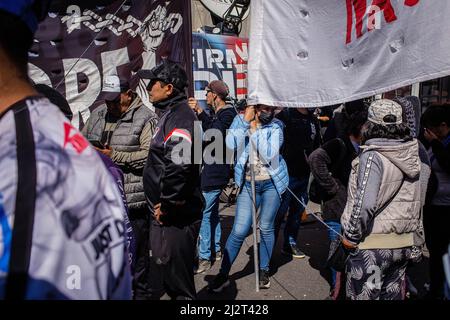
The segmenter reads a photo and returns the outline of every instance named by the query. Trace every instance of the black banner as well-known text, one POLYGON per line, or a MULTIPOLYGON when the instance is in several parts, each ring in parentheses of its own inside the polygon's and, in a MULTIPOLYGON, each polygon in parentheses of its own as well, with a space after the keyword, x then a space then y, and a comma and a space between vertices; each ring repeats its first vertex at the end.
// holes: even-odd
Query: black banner
MULTIPOLYGON (((39 26, 32 49, 30 51, 30 76, 35 83, 44 83, 56 89, 64 95, 68 101, 74 116, 72 123, 80 128, 89 116, 91 111, 103 101, 104 78, 116 74, 122 79, 130 79, 138 70, 151 68, 166 57, 185 66, 190 79, 192 93, 191 15, 190 1, 180 0, 167 1, 157 0, 117 0, 113 1, 56 1, 59 5, 52 5, 47 17, 39 26)), ((145 101, 147 92, 139 92, 145 101)))

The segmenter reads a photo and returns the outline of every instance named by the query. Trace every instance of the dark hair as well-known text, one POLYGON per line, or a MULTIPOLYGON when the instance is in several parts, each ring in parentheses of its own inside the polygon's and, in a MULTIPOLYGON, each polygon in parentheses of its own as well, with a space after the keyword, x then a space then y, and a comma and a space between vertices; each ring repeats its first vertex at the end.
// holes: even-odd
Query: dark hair
POLYGON ((412 140, 411 132, 409 128, 403 123, 396 125, 397 124, 387 125, 383 125, 377 124, 367 121, 362 132, 362 137, 363 143, 371 139, 377 138, 381 138, 407 141, 412 140))
POLYGON ((426 127, 435 127, 439 126, 442 122, 445 122, 449 127, 450 125, 450 104, 443 104, 441 105, 433 105, 427 108, 422 117, 422 124, 426 127))
POLYGON ((364 99, 358 99, 360 100, 356 100, 345 103, 344 107, 345 113, 349 116, 350 116, 354 113, 363 111, 368 109, 365 103, 364 104, 364 99))
POLYGON ((15 66, 19 72, 19 76, 24 79, 28 79, 27 69, 28 71, 28 52, 33 42, 33 34, 27 27, 25 23, 21 22, 19 18, 7 12, 0 10, 0 47, 15 66))
POLYGON ((361 130, 363 126, 367 121, 368 116, 368 112, 365 110, 361 111, 358 111, 351 114, 347 120, 346 130, 346 134, 348 135, 352 135, 356 137, 360 136, 361 134, 361 130))
MULTIPOLYGON (((147 86, 147 90, 151 89, 151 88, 154 84, 154 83, 159 82, 162 88, 170 84, 171 83, 166 83, 165 81, 157 79, 154 79, 149 82, 147 86), (153 85, 152 83, 153 82, 153 85)), ((170 99, 177 96, 181 94, 182 92, 172 84, 172 92, 170 96, 168 98, 170 99)))

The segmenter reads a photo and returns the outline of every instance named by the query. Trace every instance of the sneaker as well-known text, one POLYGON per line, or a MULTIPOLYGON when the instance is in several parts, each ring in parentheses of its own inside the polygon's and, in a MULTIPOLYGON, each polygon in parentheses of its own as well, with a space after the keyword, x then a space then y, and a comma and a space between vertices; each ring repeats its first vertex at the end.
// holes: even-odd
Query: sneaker
POLYGON ((208 260, 200 259, 198 266, 199 267, 195 270, 195 274, 199 274, 204 272, 210 269, 211 267, 211 262, 208 260))
POLYGON ((292 244, 288 247, 283 247, 282 252, 283 254, 287 255, 291 255, 292 257, 301 259, 306 257, 306 256, 296 245, 292 245, 292 244))
POLYGON ((270 283, 269 272, 264 270, 260 270, 259 279, 259 287, 262 289, 266 289, 270 288, 270 283))
POLYGON ((217 251, 215 255, 215 260, 218 261, 222 259, 222 253, 221 251, 217 251))
POLYGON ((230 282, 229 281, 228 275, 224 275, 226 274, 219 273, 212 281, 208 286, 209 290, 213 292, 218 293, 222 292, 223 289, 228 286, 230 282))

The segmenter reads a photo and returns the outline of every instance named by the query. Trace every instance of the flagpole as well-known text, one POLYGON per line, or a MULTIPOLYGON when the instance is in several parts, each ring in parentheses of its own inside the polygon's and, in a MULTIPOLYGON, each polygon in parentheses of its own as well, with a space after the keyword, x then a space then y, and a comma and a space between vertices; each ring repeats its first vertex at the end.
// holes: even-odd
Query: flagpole
POLYGON ((255 148, 252 141, 251 146, 250 166, 252 197, 252 210, 253 232, 253 244, 254 258, 255 280, 255 284, 256 292, 259 292, 259 265, 258 252, 257 231, 257 221, 256 216, 257 212, 256 203, 256 190, 255 181, 254 160, 255 160, 253 156, 254 154, 252 149, 255 148))

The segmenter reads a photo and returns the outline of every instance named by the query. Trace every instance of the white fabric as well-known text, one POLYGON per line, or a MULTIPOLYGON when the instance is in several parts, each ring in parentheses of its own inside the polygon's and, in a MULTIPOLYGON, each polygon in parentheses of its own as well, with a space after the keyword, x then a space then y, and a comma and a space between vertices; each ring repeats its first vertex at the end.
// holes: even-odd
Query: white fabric
MULTIPOLYGON (((112 177, 96 152, 76 129, 72 127, 59 110, 46 99, 24 101, 28 105, 36 147, 37 191, 29 273, 30 277, 26 295, 28 299, 131 299, 131 277, 127 259, 126 242, 124 224, 124 208, 119 191, 112 177)), ((7 276, 17 188, 17 169, 15 121, 13 111, 8 111, 0 119, 0 294, 1 298, 7 276)))
POLYGON ((418 82, 450 75, 450 1, 398 0, 342 0, 338 1, 322 0, 279 0, 273 1, 253 0, 251 7, 251 23, 248 73, 249 77, 249 102, 288 107, 316 107, 341 103, 381 93, 418 82), (351 42, 347 43, 347 7, 353 3, 361 3, 368 7, 373 3, 380 3, 378 13, 371 16, 369 8, 362 20, 362 36, 357 39, 356 28, 356 10, 352 10, 352 23, 351 42), (387 8, 390 3, 395 13, 395 20, 387 8), (393 22, 386 23, 386 17, 393 22), (369 24, 372 30, 368 32, 369 24))

